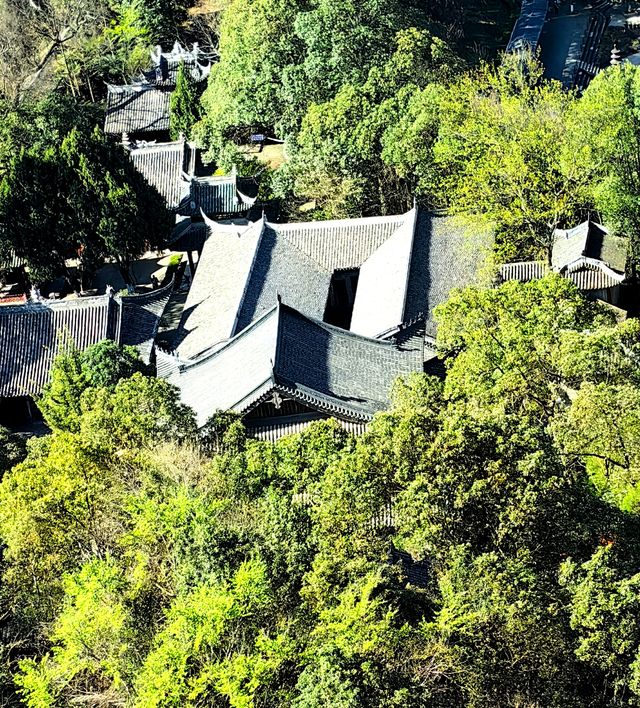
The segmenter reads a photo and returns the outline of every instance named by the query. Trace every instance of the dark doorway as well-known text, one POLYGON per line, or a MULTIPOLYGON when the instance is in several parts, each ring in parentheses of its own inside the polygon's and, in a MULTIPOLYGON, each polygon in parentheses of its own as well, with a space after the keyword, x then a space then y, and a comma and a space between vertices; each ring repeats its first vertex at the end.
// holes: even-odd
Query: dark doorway
POLYGON ((350 328, 351 321, 359 277, 359 269, 335 271, 332 276, 324 316, 325 322, 347 330, 350 328))

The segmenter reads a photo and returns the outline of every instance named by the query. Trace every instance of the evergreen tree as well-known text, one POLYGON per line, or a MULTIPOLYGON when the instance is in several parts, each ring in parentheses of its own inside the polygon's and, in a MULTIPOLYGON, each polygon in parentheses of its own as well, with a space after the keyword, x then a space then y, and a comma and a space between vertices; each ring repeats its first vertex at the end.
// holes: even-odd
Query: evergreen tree
POLYGON ((181 135, 188 139, 195 124, 199 119, 199 98, 196 84, 182 62, 178 69, 175 89, 171 95, 170 104, 170 132, 172 140, 177 140, 181 135))

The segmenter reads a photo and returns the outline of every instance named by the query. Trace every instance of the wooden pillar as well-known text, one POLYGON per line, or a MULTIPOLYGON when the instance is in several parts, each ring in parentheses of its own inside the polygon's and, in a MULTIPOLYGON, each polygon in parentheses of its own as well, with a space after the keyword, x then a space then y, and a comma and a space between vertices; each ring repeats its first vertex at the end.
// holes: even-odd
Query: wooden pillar
POLYGON ((188 259, 191 272, 191 275, 192 279, 195 275, 195 273, 196 267, 193 258, 193 254, 191 250, 189 250, 188 252, 187 250, 188 259))

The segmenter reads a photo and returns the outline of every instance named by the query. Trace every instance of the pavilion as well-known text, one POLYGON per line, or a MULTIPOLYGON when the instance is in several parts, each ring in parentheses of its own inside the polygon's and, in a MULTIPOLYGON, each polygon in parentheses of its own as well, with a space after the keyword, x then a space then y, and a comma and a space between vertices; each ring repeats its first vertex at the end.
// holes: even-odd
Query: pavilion
POLYGON ((613 235, 603 226, 592 221, 587 221, 569 230, 557 229, 554 234, 554 241, 551 254, 551 264, 541 261, 518 262, 502 265, 498 275, 498 282, 513 280, 524 282, 542 277, 548 272, 553 271, 571 280, 586 297, 593 300, 600 300, 615 306, 620 304, 622 284, 626 281, 627 246, 626 239, 613 235))

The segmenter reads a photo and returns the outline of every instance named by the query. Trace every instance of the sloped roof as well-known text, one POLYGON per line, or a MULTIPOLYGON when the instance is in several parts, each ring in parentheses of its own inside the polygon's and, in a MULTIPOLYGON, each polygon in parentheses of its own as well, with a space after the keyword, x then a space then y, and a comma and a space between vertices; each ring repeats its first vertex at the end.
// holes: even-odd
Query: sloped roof
POLYGON ((182 140, 168 143, 135 143, 128 147, 129 155, 135 167, 143 176, 149 185, 155 188, 164 199, 169 209, 177 209, 179 205, 185 198, 185 193, 188 189, 188 183, 184 181, 183 174, 192 174, 195 167, 195 146, 185 141, 182 140))
POLYGON ((304 223, 274 224, 270 226, 320 265, 330 271, 357 268, 394 233, 401 227, 405 220, 405 215, 304 223))
POLYGON ((218 409, 246 412, 276 391, 316 409, 351 420, 368 420, 378 411, 388 407, 391 384, 399 376, 422 370, 423 350, 415 341, 399 346, 392 342, 366 338, 310 318, 283 304, 278 304, 219 348, 195 360, 185 361, 158 351, 158 373, 180 388, 182 401, 193 408, 201 426, 218 409))
POLYGON ((79 348, 83 349, 106 338, 114 339, 117 335, 120 317, 119 309, 111 297, 103 296, 68 301, 45 303, 28 303, 21 305, 0 307, 0 397, 15 397, 39 394, 48 380, 50 368, 63 343, 65 335, 69 337, 79 348))
POLYGON ((451 290, 474 282, 484 252, 478 243, 470 243, 467 235, 450 219, 413 211, 401 216, 303 224, 272 224, 264 220, 247 226, 210 224, 211 232, 205 243, 182 320, 176 348, 181 357, 192 358, 233 336, 271 308, 277 293, 298 310, 318 319, 323 317, 332 276, 335 270, 361 268, 355 299, 351 330, 366 336, 378 336, 424 314, 434 332, 433 309, 447 298, 451 290))
POLYGON ((138 350, 141 358, 146 364, 150 361, 159 324, 172 292, 173 288, 173 281, 163 288, 143 294, 120 297, 122 310, 120 335, 119 340, 120 344, 135 346, 138 350))
POLYGON ((556 230, 552 253, 552 265, 555 270, 560 270, 583 257, 600 261, 612 269, 620 273, 624 273, 626 267, 627 253, 627 245, 625 239, 611 235, 606 228, 591 221, 587 221, 569 230, 556 230))
POLYGON ((481 268, 491 248, 492 235, 485 232, 477 232, 461 227, 453 217, 435 215, 420 209, 417 219, 403 320, 408 322, 416 319, 422 314, 425 318, 426 335, 434 337, 436 333, 436 323, 434 317, 434 311, 437 306, 447 301, 452 290, 456 288, 461 288, 477 282, 481 268))
POLYGON ((524 261, 505 264, 501 265, 498 274, 498 281, 503 282, 514 280, 522 282, 527 282, 544 277, 549 272, 549 266, 543 261, 524 261))
POLYGON ((120 343, 135 345, 144 361, 148 363, 159 321, 170 293, 171 286, 153 293, 119 298, 108 295, 59 301, 30 302, 20 305, 0 306, 0 397, 15 397, 39 394, 48 380, 51 366, 65 339, 70 338, 81 350, 104 339, 111 339, 120 343))
POLYGON ((624 274, 618 273, 610 268, 600 261, 585 258, 581 258, 571 264, 562 270, 562 275, 572 281, 580 291, 599 290, 604 290, 620 284, 625 278, 624 274))
POLYGON ((404 321, 406 298, 414 241, 417 213, 417 208, 408 214, 403 223, 361 266, 350 328, 353 332, 371 337, 375 337, 397 326, 404 321))
POLYGON ((211 67, 210 59, 199 49, 198 43, 194 43, 191 50, 182 47, 179 42, 175 42, 173 48, 168 52, 164 52, 160 46, 156 46, 151 52, 151 68, 143 73, 143 79, 153 85, 165 87, 175 87, 179 67, 182 62, 191 77, 197 83, 207 80, 211 67))
MULTIPOLYGON (((178 214, 192 216, 198 216, 202 213, 211 218, 246 213, 255 203, 257 199, 242 192, 243 187, 247 192, 253 186, 238 178, 234 170, 231 175, 207 177, 193 177, 183 182, 183 191, 184 197, 178 208, 178 214)), ((252 189, 256 194, 258 190, 252 189)))
POLYGON ((254 320, 272 308, 279 294, 290 306, 303 311, 306 315, 322 320, 324 312, 332 274, 291 243, 287 238, 280 237, 276 229, 267 224, 262 233, 255 255, 250 275, 239 310, 233 334, 238 333, 254 320))
POLYGON ((107 95, 107 105, 104 130, 107 134, 162 132, 169 130, 170 93, 144 84, 142 85, 114 86, 109 85, 107 95))
POLYGON ((548 0, 522 0, 521 12, 514 26, 506 51, 510 53, 528 50, 535 52, 538 46, 543 28, 547 17, 549 5, 548 0))
POLYGON ((232 336, 238 312, 250 274, 263 226, 262 221, 249 225, 228 226, 218 225, 205 242, 193 282, 186 301, 178 337, 181 341, 178 350, 181 357, 191 358, 199 355, 215 344, 232 336))

